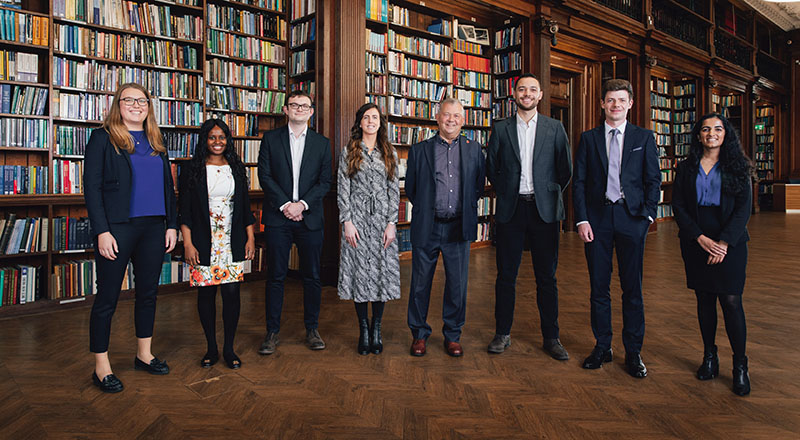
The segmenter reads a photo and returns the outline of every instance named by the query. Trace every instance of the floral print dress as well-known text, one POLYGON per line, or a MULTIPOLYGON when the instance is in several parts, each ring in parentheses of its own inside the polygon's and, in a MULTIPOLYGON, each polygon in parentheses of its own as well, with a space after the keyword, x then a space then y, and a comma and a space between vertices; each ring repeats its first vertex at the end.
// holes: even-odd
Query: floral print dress
POLYGON ((229 165, 218 166, 214 165, 206 165, 209 210, 211 229, 211 247, 210 266, 195 265, 191 269, 190 287, 195 287, 216 285, 244 281, 244 262, 233 263, 231 244, 231 230, 235 184, 231 169, 229 165))

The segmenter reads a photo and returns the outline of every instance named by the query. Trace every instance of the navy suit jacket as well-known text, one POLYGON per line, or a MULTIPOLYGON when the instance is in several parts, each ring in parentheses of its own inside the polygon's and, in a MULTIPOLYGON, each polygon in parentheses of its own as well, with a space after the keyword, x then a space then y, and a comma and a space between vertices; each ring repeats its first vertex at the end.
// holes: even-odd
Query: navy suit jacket
MULTIPOLYGON (((658 160, 658 152, 652 131, 628 123, 625 130, 621 166, 620 184, 625 197, 625 205, 630 215, 635 217, 656 218, 660 193, 661 175, 658 160)), ((576 155, 573 182, 573 195, 575 219, 576 223, 600 218, 595 213, 604 207, 608 172, 608 159, 604 129, 604 125, 582 133, 576 155)))
MULTIPOLYGON (((259 152, 258 167, 258 177, 265 196, 265 203, 262 222, 265 226, 281 226, 293 221, 286 218, 279 208, 287 202, 292 202, 293 188, 292 163, 289 139, 289 129, 287 125, 264 133, 259 152)), ((301 165, 299 179, 299 199, 305 201, 309 209, 303 212, 303 222, 309 230, 318 230, 324 227, 323 198, 329 190, 332 173, 332 157, 329 139, 308 128, 301 165)))
MULTIPOLYGON (((411 146, 407 161, 407 171, 405 181, 405 192, 412 205, 411 241, 413 246, 425 246, 432 232, 435 214, 435 203, 436 193, 434 149, 438 135, 411 146)), ((485 184, 485 161, 480 144, 460 135, 460 165, 462 213, 462 240, 473 241, 477 239, 477 202, 482 197, 485 184)))
MULTIPOLYGON (((84 182, 84 196, 93 236, 110 231, 109 223, 125 223, 129 221, 130 199, 132 188, 132 167, 129 153, 124 150, 116 151, 106 130, 101 128, 93 131, 87 144, 85 155, 84 182)), ((177 229, 177 219, 176 198, 170 166, 167 154, 159 154, 163 164, 164 193, 166 220, 166 228, 177 229)))

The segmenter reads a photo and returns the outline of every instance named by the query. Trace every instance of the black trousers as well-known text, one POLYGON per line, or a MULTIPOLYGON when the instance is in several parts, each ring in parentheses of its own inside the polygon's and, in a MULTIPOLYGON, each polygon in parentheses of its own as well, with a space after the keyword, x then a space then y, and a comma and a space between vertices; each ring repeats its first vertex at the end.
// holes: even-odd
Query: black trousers
POLYGON ((538 212, 535 201, 528 201, 520 199, 514 214, 508 223, 496 223, 496 254, 497 276, 495 287, 495 314, 497 334, 508 335, 512 327, 515 304, 515 286, 524 246, 525 238, 530 244, 530 251, 537 289, 537 301, 543 338, 548 339, 559 338, 558 314, 558 293, 556 281, 556 272, 558 261, 559 231, 558 223, 547 223, 542 220, 538 212))
POLYGON ((121 288, 122 281, 129 261, 133 263, 135 286, 135 305, 134 314, 136 338, 152 337, 154 324, 157 290, 165 249, 165 220, 163 216, 132 217, 127 223, 110 223, 110 231, 117 242, 118 252, 114 261, 102 257, 98 250, 98 242, 96 236, 94 241, 97 282, 97 292, 90 316, 90 352, 103 353, 108 351, 112 318, 115 311, 121 288))
POLYGON ((589 270, 591 290, 590 298, 591 306, 591 323, 597 347, 607 349, 611 347, 612 335, 610 285, 612 270, 612 254, 616 247, 619 275, 622 292, 623 327, 622 339, 626 352, 637 353, 641 351, 645 329, 644 311, 642 293, 642 281, 643 259, 646 237, 650 222, 647 218, 630 216, 622 201, 594 211, 589 221, 594 234, 594 241, 585 244, 585 252, 589 270))
POLYGON ((446 280, 443 295, 442 319, 444 324, 442 329, 446 342, 458 342, 465 322, 470 243, 462 239, 462 225, 460 217, 456 220, 444 223, 435 221, 432 229, 432 233, 424 247, 412 245, 412 274, 408 306, 407 321, 414 339, 427 339, 433 331, 427 322, 427 317, 430 300, 432 283, 440 252, 443 260, 446 280))
POLYGON ((267 332, 279 333, 284 294, 284 284, 288 270, 289 259, 292 243, 296 244, 298 249, 304 296, 304 325, 307 330, 316 329, 318 325, 321 299, 320 261, 323 239, 323 229, 315 230, 309 230, 303 222, 292 222, 278 227, 271 226, 265 227, 265 235, 267 246, 267 263, 266 302, 265 300, 267 332))

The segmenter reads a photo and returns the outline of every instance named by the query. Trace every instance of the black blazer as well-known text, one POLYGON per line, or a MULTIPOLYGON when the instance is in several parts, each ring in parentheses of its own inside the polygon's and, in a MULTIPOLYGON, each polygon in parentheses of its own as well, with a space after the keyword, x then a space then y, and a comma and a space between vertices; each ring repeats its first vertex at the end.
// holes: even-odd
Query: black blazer
MULTIPOLYGON (((628 123, 625 130, 621 166, 620 184, 625 197, 625 205, 630 216, 657 218, 657 207, 660 197, 661 175, 658 160, 657 148, 652 131, 628 123)), ((608 171, 608 158, 603 125, 582 133, 575 160, 575 170, 573 186, 573 194, 575 222, 590 221, 594 218, 600 218, 596 214, 604 205, 608 171)))
MULTIPOLYGON (((435 202, 436 194, 434 150, 437 135, 412 146, 408 154, 405 184, 405 192, 412 205, 411 241, 414 246, 424 246, 431 234, 435 215, 435 202)), ((482 197, 485 184, 485 162, 480 144, 461 135, 460 140, 460 165, 462 212, 462 240, 473 241, 477 239, 477 202, 482 197)))
MULTIPOLYGON (((258 163, 258 177, 265 196, 265 204, 261 222, 266 226, 279 226, 292 222, 278 210, 284 204, 292 201, 293 188, 292 165, 288 125, 264 133, 260 149, 258 163)), ((323 198, 329 189, 332 175, 332 157, 329 139, 308 128, 299 177, 299 199, 305 201, 309 208, 303 212, 303 221, 309 230, 319 230, 324 226, 323 198)))
MULTIPOLYGON (((190 188, 188 165, 184 165, 188 168, 183 170, 180 177, 179 206, 179 224, 187 226, 192 232, 191 237, 192 243, 198 251, 200 265, 210 266, 211 244, 211 229, 209 212, 207 178, 205 172, 200 178, 197 187, 190 188)), ((236 262, 245 260, 245 246, 247 239, 246 227, 255 223, 255 220, 250 209, 250 201, 246 179, 234 175, 235 186, 233 200, 233 211, 231 223, 231 235, 232 259, 236 262)))
MULTIPOLYGON (((539 114, 537 122, 533 158, 533 174, 535 201, 540 217, 548 224, 565 218, 562 195, 572 176, 572 165, 569 144, 566 133, 560 121, 539 114)), ((517 116, 512 117, 498 122, 494 125, 487 149, 486 173, 496 192, 497 202, 495 218, 498 222, 505 223, 510 221, 516 209, 518 198, 521 172, 520 149, 517 131, 517 116)))
MULTIPOLYGON (((106 130, 102 128, 93 131, 86 148, 84 175, 84 195, 93 236, 109 231, 109 223, 124 223, 129 221, 130 198, 132 187, 132 172, 129 152, 122 150, 117 153, 106 130)), ((167 229, 177 229, 177 220, 176 199, 171 171, 167 154, 160 154, 163 164, 164 192, 166 220, 167 229)))
MULTIPOLYGON (((673 188, 672 199, 673 213, 679 228, 679 238, 692 241, 704 233, 697 223, 698 213, 698 206, 696 188, 697 169, 684 160, 677 167, 673 188)), ((720 197, 720 204, 722 223, 723 228, 720 234, 719 240, 724 241, 731 246, 736 246, 749 240, 749 236, 746 226, 751 214, 752 194, 752 186, 746 184, 746 188, 734 196, 722 191, 720 197)), ((723 186, 726 180, 723 175, 723 186)))

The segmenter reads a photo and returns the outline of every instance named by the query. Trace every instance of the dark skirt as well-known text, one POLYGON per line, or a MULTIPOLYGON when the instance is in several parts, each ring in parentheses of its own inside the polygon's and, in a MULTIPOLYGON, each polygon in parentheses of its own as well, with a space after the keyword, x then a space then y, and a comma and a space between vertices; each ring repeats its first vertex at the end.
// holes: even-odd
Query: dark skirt
MULTIPOLYGON (((745 281, 747 258, 747 241, 743 242, 736 246, 728 246, 727 254, 721 263, 714 265, 706 264, 709 254, 694 240, 681 239, 681 251, 685 266, 687 285, 690 289, 729 295, 742 295, 745 281)), ((718 240, 722 227, 720 220, 721 211, 719 206, 698 206, 698 224, 704 235, 714 240, 718 240)))

